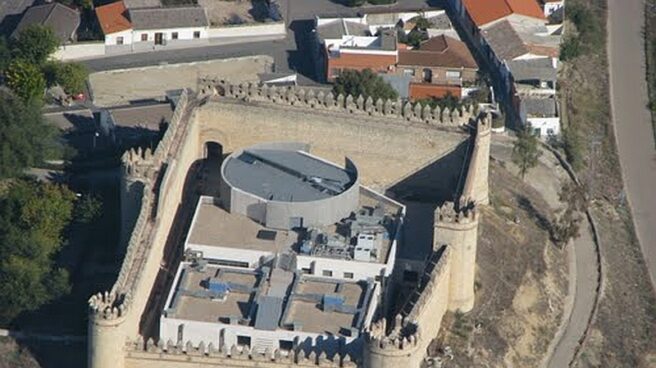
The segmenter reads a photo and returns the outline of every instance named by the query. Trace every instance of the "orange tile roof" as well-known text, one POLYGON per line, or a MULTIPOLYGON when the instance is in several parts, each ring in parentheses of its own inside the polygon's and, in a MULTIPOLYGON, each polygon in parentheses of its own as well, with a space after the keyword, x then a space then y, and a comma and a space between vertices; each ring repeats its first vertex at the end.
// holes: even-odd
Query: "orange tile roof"
POLYGON ((455 39, 445 35, 441 35, 430 39, 420 44, 419 49, 407 50, 400 50, 398 64, 401 65, 444 67, 450 67, 478 69, 478 66, 466 45, 461 41, 455 39))
POLYGON ((536 0, 463 0, 465 6, 469 14, 476 25, 480 27, 486 24, 513 14, 522 15, 539 19, 546 19, 543 12, 536 0))
POLYGON ((102 30, 105 35, 122 31, 132 28, 132 25, 130 21, 127 17, 127 10, 122 0, 107 5, 96 7, 96 14, 102 30))
POLYGON ((461 97, 461 87, 453 85, 443 85, 427 83, 410 83, 409 88, 409 94, 412 101, 416 100, 428 98, 441 98, 445 97, 450 94, 456 97, 461 97))

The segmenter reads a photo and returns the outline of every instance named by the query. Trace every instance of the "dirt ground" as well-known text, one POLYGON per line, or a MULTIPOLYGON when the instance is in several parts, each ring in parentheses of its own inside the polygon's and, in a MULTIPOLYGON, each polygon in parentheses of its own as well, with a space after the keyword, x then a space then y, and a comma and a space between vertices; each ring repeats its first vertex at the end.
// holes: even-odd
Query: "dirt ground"
POLYGON ((453 350, 454 359, 446 366, 455 367, 487 366, 492 367, 532 367, 539 366, 559 326, 568 287, 568 270, 566 253, 556 248, 549 240, 544 220, 552 215, 548 205, 538 192, 510 173, 497 162, 492 162, 490 172, 491 194, 491 206, 483 209, 477 256, 476 304, 472 312, 465 315, 450 313, 446 315, 441 333, 433 344, 437 356, 445 350, 453 350))
POLYGON ((0 340, 0 368, 39 368, 40 366, 33 356, 25 349, 20 346, 12 339, 2 337, 0 340))
POLYGON ((264 1, 242 0, 198 0, 198 4, 206 9, 210 22, 210 26, 233 25, 252 23, 265 19, 269 14, 264 1))
POLYGON ((101 107, 124 104, 130 101, 147 99, 160 98, 168 91, 185 88, 191 88, 196 89, 198 77, 211 76, 228 80, 237 83, 258 80, 258 74, 272 71, 273 59, 268 56, 255 56, 250 57, 216 60, 212 61, 166 65, 150 67, 110 71, 94 73, 89 76, 89 82, 92 91, 94 104, 101 107))
MULTIPOLYGON (((599 48, 592 53, 583 55, 566 64, 559 79, 564 102, 565 119, 570 128, 580 137, 578 144, 583 160, 577 171, 588 187, 592 201, 591 210, 600 227, 602 256, 604 265, 604 285, 597 315, 593 322, 590 337, 584 344, 576 366, 581 367, 656 367, 656 299, 647 277, 647 272, 634 231, 624 195, 613 130, 610 117, 607 73, 591 73, 590 70, 607 71, 607 57, 605 48, 599 48)), ((570 0, 585 5, 593 11, 601 29, 605 29, 606 0, 570 0)))

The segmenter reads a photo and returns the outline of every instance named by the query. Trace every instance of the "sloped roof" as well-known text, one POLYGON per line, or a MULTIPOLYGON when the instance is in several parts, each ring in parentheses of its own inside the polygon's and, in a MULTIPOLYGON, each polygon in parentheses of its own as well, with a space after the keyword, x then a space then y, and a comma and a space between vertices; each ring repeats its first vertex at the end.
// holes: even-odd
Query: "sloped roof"
POLYGON ((556 100, 550 97, 548 98, 522 98, 521 103, 527 116, 530 117, 555 117, 557 112, 556 107, 556 100))
POLYGON ((476 25, 480 27, 491 22, 501 19, 512 14, 517 14, 544 20, 545 17, 543 12, 536 0, 463 0, 468 13, 476 25))
POLYGON ((131 29, 132 25, 128 17, 127 10, 123 1, 119 1, 102 6, 96 7, 96 13, 101 29, 105 35, 131 29))
POLYGON ((339 39, 346 35, 357 36, 369 36, 369 27, 365 24, 348 21, 341 19, 322 25, 317 28, 317 32, 322 39, 339 39))
POLYGON ((557 81, 557 69, 554 67, 550 58, 541 58, 539 59, 509 61, 508 65, 513 76, 516 81, 539 80, 540 81, 557 81))
POLYGON ((526 54, 530 51, 519 35, 508 21, 502 21, 490 27, 483 32, 486 40, 496 55, 501 60, 512 60, 518 57, 526 54))
POLYGON ((476 69, 479 68, 472 55, 467 47, 463 42, 444 35, 430 39, 420 44, 419 49, 407 50, 400 50, 398 65, 428 66, 437 67, 448 67, 476 69))
POLYGON ((193 7, 178 7, 152 8, 130 9, 129 13, 134 29, 141 30, 178 28, 195 27, 206 27, 210 25, 204 8, 195 6, 193 7))
POLYGON ((162 5, 160 0, 123 0, 126 7, 126 8, 130 9, 141 8, 148 8, 161 7, 162 5))
POLYGON ((25 29, 32 25, 39 25, 51 27, 57 37, 62 43, 70 40, 80 24, 80 16, 78 12, 68 7, 58 3, 51 3, 32 7, 27 10, 21 20, 12 34, 15 38, 25 29))

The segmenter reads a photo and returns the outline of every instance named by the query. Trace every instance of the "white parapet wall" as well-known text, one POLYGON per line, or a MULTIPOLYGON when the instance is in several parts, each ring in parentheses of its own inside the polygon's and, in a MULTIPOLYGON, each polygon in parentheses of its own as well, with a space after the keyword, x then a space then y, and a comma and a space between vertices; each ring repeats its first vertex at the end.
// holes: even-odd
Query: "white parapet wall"
POLYGON ((244 25, 240 25, 220 27, 213 27, 208 29, 208 38, 213 39, 217 39, 237 37, 262 37, 269 36, 273 37, 278 36, 281 38, 285 37, 286 33, 286 27, 284 22, 278 22, 274 23, 254 24, 244 25))
POLYGON ((69 61, 76 60, 97 58, 105 55, 105 44, 101 40, 96 42, 90 42, 78 43, 60 46, 56 52, 51 57, 60 61, 69 61))

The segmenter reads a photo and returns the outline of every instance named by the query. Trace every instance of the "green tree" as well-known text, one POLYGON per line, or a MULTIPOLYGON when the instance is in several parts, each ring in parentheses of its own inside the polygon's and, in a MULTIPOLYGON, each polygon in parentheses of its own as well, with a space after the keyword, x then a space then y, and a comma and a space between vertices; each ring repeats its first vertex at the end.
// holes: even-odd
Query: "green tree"
POLYGON ((39 107, 24 104, 21 100, 6 90, 0 90, 0 178, 12 177, 21 174, 25 168, 36 165, 47 159, 54 158, 59 153, 56 144, 56 129, 44 123, 39 107))
POLYGON ((519 168, 519 174, 523 181, 527 172, 531 169, 537 166, 541 151, 539 151, 538 143, 538 139, 531 131, 530 125, 519 131, 517 139, 514 144, 512 154, 512 160, 519 168))
POLYGON ((84 90, 85 86, 85 82, 89 74, 88 70, 84 65, 77 63, 62 63, 55 61, 46 64, 44 68, 47 79, 50 85, 57 84, 62 87, 67 94, 75 94, 84 90))
POLYGON ((362 6, 367 1, 363 0, 343 0, 344 5, 351 7, 362 6))
POLYGON ((361 95, 365 98, 371 97, 375 100, 379 99, 394 99, 398 98, 398 94, 389 83, 376 73, 369 69, 362 70, 364 71, 346 70, 342 72, 335 82, 333 89, 334 94, 352 95, 355 98, 361 95))
POLYGON ((31 63, 39 66, 43 65, 51 54, 55 52, 60 44, 59 40, 51 28, 38 25, 32 25, 20 32, 17 39, 12 46, 14 57, 26 60, 31 63))
POLYGON ((580 226, 583 220, 583 214, 587 207, 587 200, 586 191, 584 187, 572 182, 567 182, 561 188, 559 195, 560 202, 566 204, 565 208, 559 215, 551 226, 551 237, 555 244, 562 249, 570 240, 578 237, 580 233, 580 226))
POLYGON ((0 74, 2 74, 7 67, 8 67, 11 62, 11 50, 5 38, 0 36, 0 74))
POLYGON ((40 69, 36 66, 24 60, 17 59, 13 61, 8 67, 5 73, 5 78, 7 86, 26 103, 33 102, 38 102, 42 99, 46 86, 46 82, 40 69))
POLYGON ((69 289, 67 272, 54 266, 53 259, 63 245, 63 231, 71 220, 75 198, 74 193, 62 186, 27 180, 16 180, 11 183, 8 190, 0 199, 0 322, 8 323, 22 312, 36 309, 40 306, 66 293, 69 289))
POLYGON ((99 218, 102 212, 102 204, 101 200, 96 197, 92 195, 85 195, 76 203, 75 212, 75 221, 84 224, 89 224, 93 222, 98 218, 99 218))

